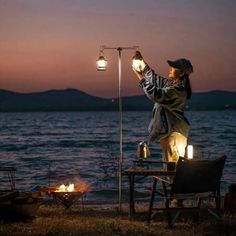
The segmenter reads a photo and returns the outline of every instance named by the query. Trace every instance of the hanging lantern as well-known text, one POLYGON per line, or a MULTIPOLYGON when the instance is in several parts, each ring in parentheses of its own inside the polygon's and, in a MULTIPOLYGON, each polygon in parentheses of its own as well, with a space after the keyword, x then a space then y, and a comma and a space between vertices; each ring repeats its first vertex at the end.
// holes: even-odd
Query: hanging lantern
POLYGON ((142 57, 141 57, 139 52, 137 50, 135 54, 135 55, 132 60, 132 66, 135 70, 139 71, 140 69, 142 57))
POLYGON ((107 62, 103 55, 100 55, 97 61, 96 62, 97 66, 97 70, 100 71, 106 71, 107 62))
POLYGON ((139 70, 140 66, 141 60, 137 59, 133 59, 132 63, 132 67, 137 70, 139 70))

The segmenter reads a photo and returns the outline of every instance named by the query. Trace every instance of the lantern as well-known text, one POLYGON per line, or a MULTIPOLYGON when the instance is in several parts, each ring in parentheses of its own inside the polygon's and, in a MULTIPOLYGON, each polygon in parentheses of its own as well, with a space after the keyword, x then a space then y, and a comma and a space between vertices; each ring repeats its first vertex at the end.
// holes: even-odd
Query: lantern
POLYGON ((187 148, 187 158, 189 159, 193 159, 193 145, 188 145, 187 148))
POLYGON ((97 66, 97 70, 100 71, 105 71, 106 70, 107 62, 105 58, 103 57, 105 56, 100 55, 97 61, 96 62, 97 66))

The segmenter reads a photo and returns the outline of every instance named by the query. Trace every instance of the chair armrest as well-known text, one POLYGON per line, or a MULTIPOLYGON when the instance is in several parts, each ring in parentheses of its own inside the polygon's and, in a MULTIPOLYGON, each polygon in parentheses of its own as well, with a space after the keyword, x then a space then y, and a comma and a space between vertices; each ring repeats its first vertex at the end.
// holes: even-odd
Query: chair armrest
POLYGON ((163 182, 169 185, 173 184, 172 183, 172 182, 165 179, 161 178, 157 176, 153 176, 153 178, 157 179, 159 182, 163 183, 163 182))

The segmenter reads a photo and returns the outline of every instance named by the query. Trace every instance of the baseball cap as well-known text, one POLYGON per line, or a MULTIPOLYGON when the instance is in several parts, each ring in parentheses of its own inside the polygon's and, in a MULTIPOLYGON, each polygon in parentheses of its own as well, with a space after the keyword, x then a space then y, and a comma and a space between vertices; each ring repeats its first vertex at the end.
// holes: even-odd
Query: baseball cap
POLYGON ((190 75, 193 71, 193 67, 190 61, 184 58, 179 58, 181 59, 178 59, 174 61, 167 60, 167 62, 171 67, 182 70, 185 74, 190 75))

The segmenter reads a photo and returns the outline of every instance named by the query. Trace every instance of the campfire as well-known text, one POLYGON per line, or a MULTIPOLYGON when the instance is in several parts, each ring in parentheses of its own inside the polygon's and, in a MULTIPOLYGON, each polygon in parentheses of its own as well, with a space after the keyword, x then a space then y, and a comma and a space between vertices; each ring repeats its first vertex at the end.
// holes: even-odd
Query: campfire
POLYGON ((91 186, 87 183, 82 183, 78 184, 75 188, 75 184, 71 183, 68 185, 63 184, 61 185, 53 191, 51 191, 52 196, 57 200, 63 205, 67 208, 70 208, 80 197, 82 200, 82 205, 83 203, 83 197, 88 191, 90 187, 91 186))
POLYGON ((70 184, 67 186, 63 184, 62 184, 59 188, 54 191, 57 192, 74 192, 75 191, 74 184, 70 184))

